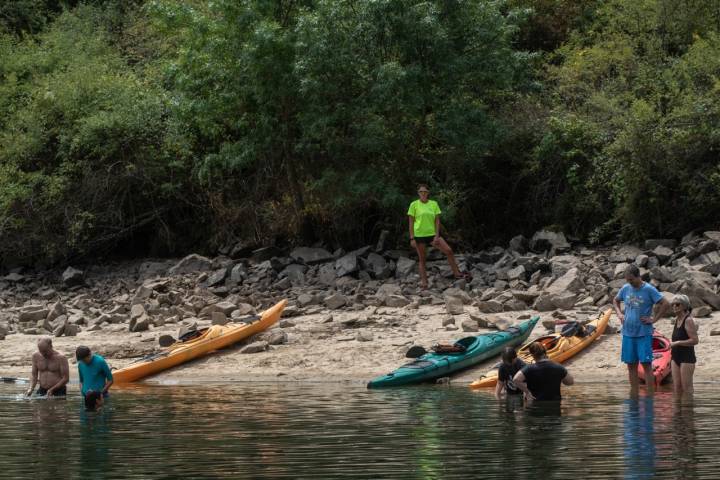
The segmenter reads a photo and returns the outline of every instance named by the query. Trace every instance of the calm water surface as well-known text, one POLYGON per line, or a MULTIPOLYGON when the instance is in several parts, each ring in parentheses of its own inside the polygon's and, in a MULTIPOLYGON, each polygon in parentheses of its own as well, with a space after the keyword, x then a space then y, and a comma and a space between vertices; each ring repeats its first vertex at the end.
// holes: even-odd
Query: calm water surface
POLYGON ((76 394, 64 400, 23 400, 20 394, 28 385, 0 384, 0 479, 15 478, 124 478, 139 479, 162 478, 370 478, 374 479, 497 478, 628 478, 720 478, 720 392, 715 385, 699 385, 693 403, 680 406, 669 392, 660 392, 652 399, 629 400, 626 388, 584 384, 570 389, 561 407, 526 408, 515 403, 497 402, 490 394, 459 387, 430 386, 370 392, 358 386, 314 385, 271 385, 251 383, 219 386, 141 386, 126 390, 115 390, 102 413, 85 413, 76 394))

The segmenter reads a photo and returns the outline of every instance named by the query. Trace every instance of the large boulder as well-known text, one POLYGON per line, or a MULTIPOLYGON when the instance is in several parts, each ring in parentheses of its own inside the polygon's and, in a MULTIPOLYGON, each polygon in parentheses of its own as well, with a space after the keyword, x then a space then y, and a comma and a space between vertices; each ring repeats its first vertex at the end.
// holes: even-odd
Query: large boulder
POLYGON ((245 354, 259 353, 268 350, 270 344, 266 341, 260 341, 251 343, 240 350, 240 353, 245 354))
POLYGON ((332 310, 338 309, 348 304, 348 299, 343 294, 336 293, 326 297, 323 301, 326 307, 332 310))
POLYGON ((578 297, 576 294, 569 292, 565 292, 561 293, 552 295, 551 299, 552 303, 556 308, 566 310, 572 309, 576 302, 578 297))
POLYGON ((553 301, 553 294, 549 293, 544 293, 538 296, 533 305, 533 309, 542 312, 547 311, 551 311, 555 309, 555 305, 553 301))
POLYGON ((289 264, 279 275, 280 278, 287 278, 293 286, 301 286, 305 284, 306 279, 305 274, 308 268, 304 265, 296 264, 289 264))
POLYGON ((370 253, 367 258, 364 262, 365 268, 367 270, 372 274, 374 278, 381 280, 385 279, 390 277, 392 272, 390 266, 383 256, 374 253, 370 253))
POLYGON ((401 308, 406 306, 410 304, 410 300, 405 297, 401 295, 389 295, 384 298, 384 305, 388 307, 395 308, 401 308))
POLYGON ((515 299, 519 300, 527 304, 532 304, 537 298, 541 293, 536 286, 532 286, 531 288, 525 291, 521 290, 513 290, 509 293, 511 293, 515 299))
POLYGON ((477 332, 479 329, 479 325, 477 321, 475 319, 469 318, 470 319, 466 319, 461 322, 461 328, 463 332, 477 332))
POLYGON ((19 322, 36 322, 39 320, 45 320, 50 312, 50 310, 41 306, 35 305, 25 307, 20 311, 18 319, 19 322))
POLYGON ((67 287, 71 287, 85 284, 85 275, 83 271, 74 268, 70 266, 68 266, 62 275, 62 280, 63 284, 67 287))
POLYGON ((396 263, 396 274, 397 278, 406 278, 414 269, 416 265, 416 261, 405 257, 400 257, 396 263))
POLYGON ((671 283, 676 281, 676 279, 669 269, 662 267, 658 266, 651 269, 650 274, 651 278, 661 283, 671 283))
POLYGON ((499 313, 504 310, 503 305, 501 302, 494 300, 487 301, 479 301, 477 304, 478 310, 483 313, 499 313))
POLYGON ((561 255, 553 257, 550 261, 550 265, 553 276, 558 277, 562 275, 572 268, 578 267, 582 264, 582 260, 576 256, 570 255, 561 255))
POLYGON ((230 321, 225 313, 221 311, 214 311, 211 315, 211 319, 212 325, 226 325, 230 321))
POLYGON ((445 302, 447 313, 454 315, 459 315, 464 313, 464 304, 461 298, 454 296, 450 297, 446 297, 445 302))
POLYGON ((537 252, 544 252, 550 250, 553 254, 566 252, 570 250, 571 247, 564 234, 560 232, 554 232, 546 230, 541 230, 534 234, 530 241, 530 250, 537 252))
POLYGON ((517 280, 519 279, 526 280, 526 268, 522 265, 520 265, 507 271, 507 276, 509 281, 517 280))
POLYGON ((335 287, 337 283, 337 277, 335 271, 334 264, 329 263, 320 266, 318 270, 317 279, 320 284, 330 287, 335 287))
POLYGON ((497 246, 487 250, 481 251, 473 257, 476 262, 491 265, 489 264, 494 264, 502 258, 506 253, 502 247, 497 246))
POLYGON ((672 249, 676 247, 677 241, 673 239, 649 239, 645 241, 645 249, 650 250, 654 250, 658 247, 663 247, 668 249, 672 249))
POLYGON ((450 297, 456 297, 460 298, 464 305, 468 305, 472 303, 472 299, 466 291, 458 288, 447 288, 443 293, 443 297, 446 299, 450 297))
POLYGON ((205 283, 209 287, 217 286, 223 282, 227 276, 228 270, 227 268, 220 268, 211 273, 205 283))
POLYGON ((268 345, 280 345, 288 343, 288 334, 282 330, 277 329, 270 332, 267 338, 268 345))
POLYGON ((685 285, 681 288, 680 292, 689 296, 698 298, 712 307, 716 310, 720 310, 720 296, 710 287, 692 279, 686 281, 685 285))
POLYGON ((570 269, 563 275, 551 283, 546 289, 547 293, 560 294, 567 292, 576 293, 585 287, 580 275, 580 271, 574 267, 570 269))
POLYGON ((720 252, 716 251, 712 251, 710 252, 704 253, 695 258, 691 263, 691 265, 696 267, 702 272, 706 272, 714 276, 720 274, 720 252))
POLYGON ((247 276, 247 269, 243 263, 239 263, 234 266, 231 269, 229 277, 229 281, 232 285, 236 285, 243 282, 243 281, 247 276))
POLYGON ((196 254, 190 254, 182 259, 167 271, 171 275, 175 275, 201 272, 209 270, 212 268, 212 262, 209 258, 196 254))
POLYGON ((342 277, 353 273, 358 270, 358 256, 356 252, 351 252, 338 259, 335 263, 335 270, 337 277, 342 277))
POLYGON ((309 265, 323 263, 331 261, 334 259, 333 255, 325 249, 321 248, 298 247, 290 253, 290 257, 297 262, 301 262, 309 265))
POLYGON ((674 253, 672 249, 668 247, 662 245, 658 245, 657 247, 652 250, 653 255, 659 260, 661 264, 665 263, 671 258, 674 253))
POLYGON ((512 298, 503 304, 503 312, 527 310, 527 304, 524 302, 515 298, 512 298))
POLYGON ((485 317, 485 321, 489 324, 490 328, 494 328, 498 330, 503 331, 507 330, 509 327, 513 326, 514 322, 510 319, 504 316, 496 315, 489 315, 485 317))
POLYGON ((522 235, 518 235, 509 240, 508 250, 523 254, 527 252, 528 244, 528 240, 522 235))

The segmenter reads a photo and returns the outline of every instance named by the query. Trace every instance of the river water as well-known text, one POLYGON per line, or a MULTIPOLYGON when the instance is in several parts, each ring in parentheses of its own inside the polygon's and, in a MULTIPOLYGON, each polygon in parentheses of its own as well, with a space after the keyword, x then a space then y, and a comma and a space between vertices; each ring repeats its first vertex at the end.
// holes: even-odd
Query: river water
POLYGON ((720 393, 715 385, 699 385, 693 402, 676 402, 671 392, 660 392, 653 398, 629 399, 626 387, 588 384, 568 388, 562 406, 548 405, 528 408, 514 402, 497 402, 491 394, 457 386, 433 386, 371 391, 358 386, 317 384, 297 385, 243 383, 231 385, 139 386, 114 392, 102 412, 84 413, 77 393, 64 400, 26 400, 20 395, 26 385, 0 384, 0 479, 43 479, 287 478, 450 479, 454 478, 571 479, 720 478, 720 393))

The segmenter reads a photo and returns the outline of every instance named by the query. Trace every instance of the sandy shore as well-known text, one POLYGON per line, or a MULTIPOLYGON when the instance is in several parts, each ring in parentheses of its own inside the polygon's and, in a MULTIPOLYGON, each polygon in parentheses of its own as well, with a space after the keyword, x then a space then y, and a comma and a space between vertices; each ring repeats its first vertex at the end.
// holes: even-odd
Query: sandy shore
MULTIPOLYGON (((299 382, 343 382, 364 383, 375 376, 386 373, 407 361, 403 355, 412 344, 427 346, 440 342, 448 343, 465 336, 478 334, 446 330, 442 323, 448 316, 443 305, 427 306, 418 309, 375 307, 359 312, 337 312, 300 316, 289 319, 296 325, 282 329, 288 334, 288 344, 272 346, 269 351, 251 354, 239 353, 246 342, 149 378, 147 382, 173 383, 255 381, 299 382), (360 332, 371 335, 371 341, 357 341, 360 332)), ((62 337, 54 340, 55 348, 71 358, 71 382, 77 382, 77 371, 73 353, 78 345, 89 345, 95 352, 106 355, 112 368, 121 368, 133 360, 129 356, 158 349, 157 338, 164 333, 176 334, 177 327, 171 325, 140 333, 96 331, 83 331, 76 337, 62 337)), ((625 381, 626 369, 620 361, 621 335, 607 334, 585 351, 566 363, 579 382, 606 382, 625 381)), ((0 345, 0 376, 30 377, 30 356, 35 351, 38 335, 11 334, 0 345)), ((720 336, 710 336, 710 330, 720 327, 720 312, 710 317, 697 320, 700 327, 700 343, 696 348, 698 360, 696 375, 697 381, 718 381, 720 374, 711 365, 720 364, 720 336)), ((455 384, 465 384, 486 371, 497 360, 492 360, 455 375, 451 381, 455 384)), ((551 318, 550 313, 542 313, 540 322, 532 333, 531 339, 546 333, 541 320, 551 318)), ((666 318, 658 326, 659 330, 670 337, 673 320, 666 318)), ((524 311, 507 314, 513 318, 537 312, 524 311)), ((454 318, 458 327, 467 315, 459 315, 454 318)), ((617 325, 617 320, 613 317, 610 325, 617 325)))

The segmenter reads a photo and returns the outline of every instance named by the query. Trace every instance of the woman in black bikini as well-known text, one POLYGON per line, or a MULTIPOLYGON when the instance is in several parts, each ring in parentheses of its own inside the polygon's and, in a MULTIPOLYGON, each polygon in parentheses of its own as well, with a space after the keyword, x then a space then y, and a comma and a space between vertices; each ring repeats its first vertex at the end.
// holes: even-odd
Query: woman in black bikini
POLYGON ((697 332, 697 327, 691 314, 692 310, 689 298, 685 295, 676 295, 672 303, 672 307, 676 316, 672 336, 671 350, 672 360, 671 366, 674 389, 675 394, 693 394, 693 376, 695 368, 696 359, 694 345, 699 343, 697 332))

